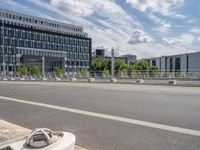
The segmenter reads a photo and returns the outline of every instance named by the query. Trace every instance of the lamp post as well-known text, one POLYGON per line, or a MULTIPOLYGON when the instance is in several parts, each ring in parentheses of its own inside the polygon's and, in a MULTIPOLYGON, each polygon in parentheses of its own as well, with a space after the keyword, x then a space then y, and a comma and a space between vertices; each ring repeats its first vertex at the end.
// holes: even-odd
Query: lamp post
POLYGON ((112 49, 111 52, 111 72, 112 78, 113 78, 115 74, 114 69, 115 58, 114 57, 114 49, 112 49))
POLYGON ((5 34, 4 29, 4 22, 5 18, 5 14, 4 12, 3 19, 2 27, 3 33, 3 37, 2 35, 3 43, 2 56, 3 54, 2 58, 3 56, 3 64, 2 62, 3 68, 3 78, 5 78, 5 41, 4 37, 5 39, 4 35, 5 37, 4 32, 5 34))
POLYGON ((42 57, 42 75, 44 79, 45 76, 45 57, 42 57))

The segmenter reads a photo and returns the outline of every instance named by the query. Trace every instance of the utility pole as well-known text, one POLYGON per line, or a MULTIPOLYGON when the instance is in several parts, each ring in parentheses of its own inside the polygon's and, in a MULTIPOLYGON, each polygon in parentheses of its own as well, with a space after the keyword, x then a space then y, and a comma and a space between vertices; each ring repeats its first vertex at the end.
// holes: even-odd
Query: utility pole
POLYGON ((114 67, 115 62, 114 49, 112 49, 111 52, 111 72, 112 78, 115 76, 114 67))

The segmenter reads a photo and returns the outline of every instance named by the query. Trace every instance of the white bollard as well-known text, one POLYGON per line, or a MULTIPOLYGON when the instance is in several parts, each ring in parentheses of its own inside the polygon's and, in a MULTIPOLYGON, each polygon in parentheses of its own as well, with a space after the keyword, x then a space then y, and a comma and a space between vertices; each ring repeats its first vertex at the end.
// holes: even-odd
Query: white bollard
POLYGON ((43 81, 47 81, 47 78, 46 77, 42 77, 41 80, 43 81))
POLYGON ((10 142, 10 143, 2 147, 0 145, 0 149, 9 149, 11 148, 15 150, 22 150, 20 149, 27 150, 36 150, 34 149, 41 150, 74 150, 76 139, 75 135, 72 134, 72 133, 57 131, 52 131, 46 128, 42 128, 40 129, 36 129, 32 131, 32 132, 26 139, 24 138, 19 139, 15 141, 10 142))
POLYGON ((56 76, 55 81, 61 81, 61 78, 57 77, 56 76))
POLYGON ((178 81, 176 80, 169 80, 168 84, 171 85, 177 85, 178 83, 178 81))
POLYGON ((1 79, 4 81, 6 81, 9 80, 5 77, 1 79))
POLYGON ((117 79, 116 78, 112 78, 111 77, 110 82, 114 82, 112 83, 117 82, 117 79))
POLYGON ((96 80, 93 78, 88 78, 88 82, 94 82, 96 80))
POLYGON ((74 82, 78 79, 74 78, 70 78, 71 83, 72 82, 74 82))
POLYGON ((142 79, 138 79, 137 78, 136 83, 140 84, 144 83, 144 80, 142 79))

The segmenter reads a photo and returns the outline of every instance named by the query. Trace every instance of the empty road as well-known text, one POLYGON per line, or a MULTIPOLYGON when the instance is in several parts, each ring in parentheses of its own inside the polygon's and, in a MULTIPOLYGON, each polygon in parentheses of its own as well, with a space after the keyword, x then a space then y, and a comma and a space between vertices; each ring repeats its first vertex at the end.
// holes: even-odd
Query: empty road
POLYGON ((57 82, 0 82, 0 118, 31 129, 41 127, 47 127, 56 130, 62 130, 71 132, 75 134, 77 138, 77 145, 93 150, 200 150, 200 88, 196 87, 158 86, 148 85, 114 84, 57 82))

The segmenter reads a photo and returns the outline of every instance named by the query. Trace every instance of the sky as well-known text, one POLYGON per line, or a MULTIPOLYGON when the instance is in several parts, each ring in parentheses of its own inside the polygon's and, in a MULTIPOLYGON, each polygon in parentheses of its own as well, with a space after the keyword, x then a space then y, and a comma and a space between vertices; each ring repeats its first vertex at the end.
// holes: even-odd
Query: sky
POLYGON ((200 51, 200 0, 0 0, 0 8, 6 9, 26 14, 69 23, 83 26, 86 33, 87 32, 92 39, 93 43, 92 44, 94 49, 102 47, 109 51, 112 47, 115 49, 116 54, 133 54, 138 56, 138 58, 146 58, 155 57, 200 51))

